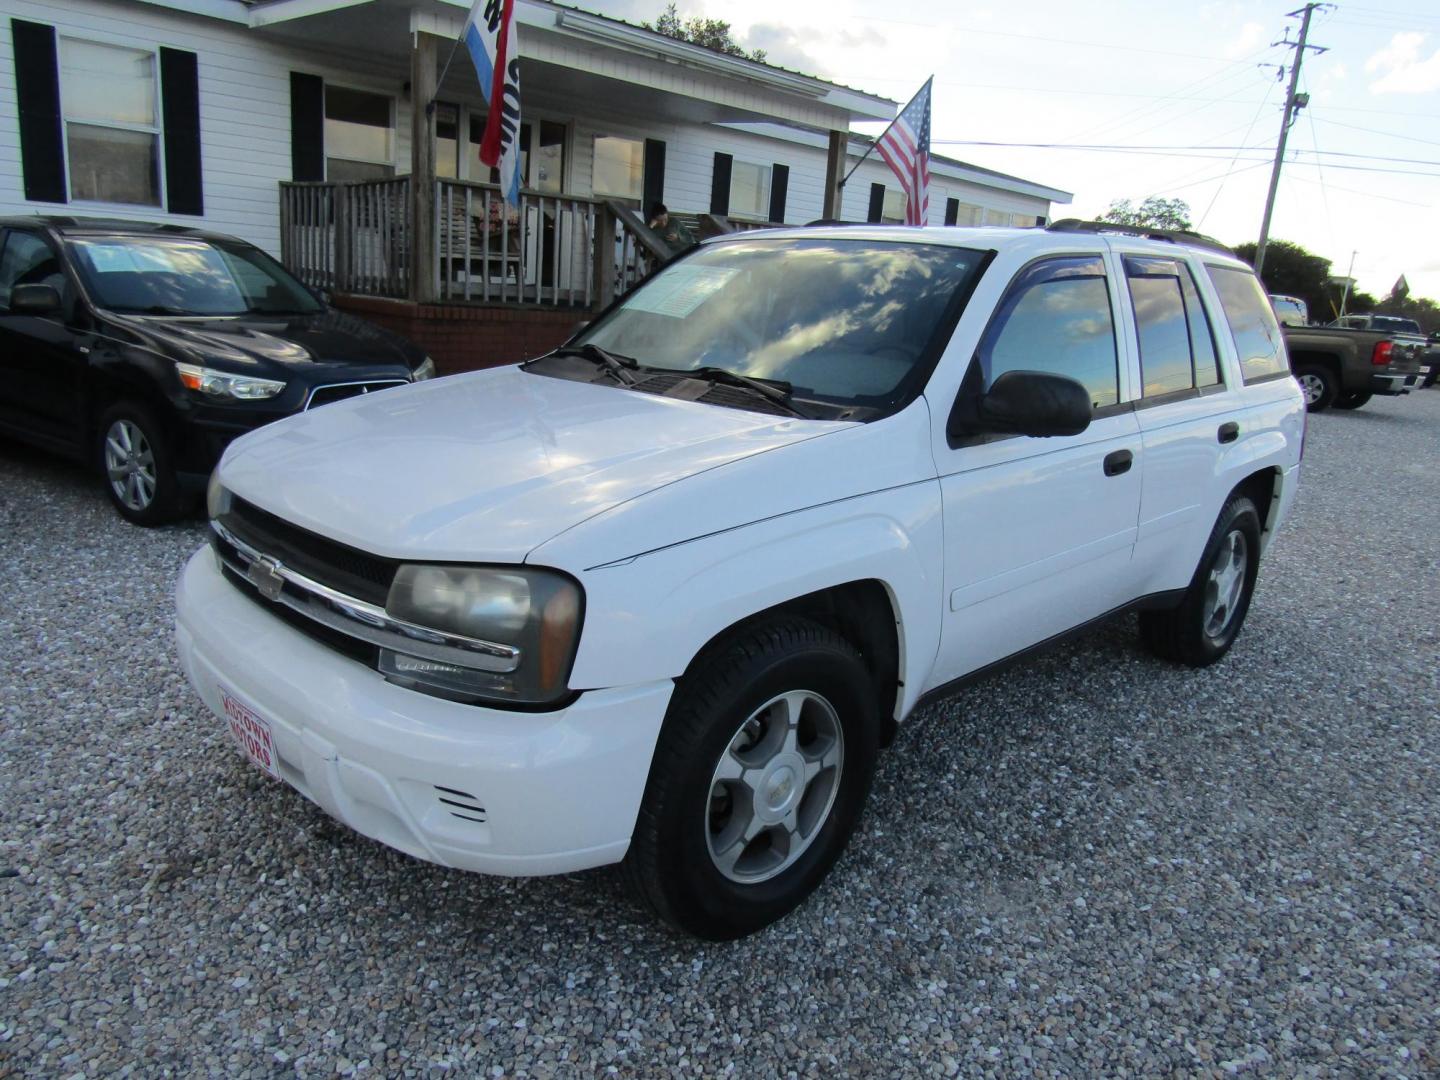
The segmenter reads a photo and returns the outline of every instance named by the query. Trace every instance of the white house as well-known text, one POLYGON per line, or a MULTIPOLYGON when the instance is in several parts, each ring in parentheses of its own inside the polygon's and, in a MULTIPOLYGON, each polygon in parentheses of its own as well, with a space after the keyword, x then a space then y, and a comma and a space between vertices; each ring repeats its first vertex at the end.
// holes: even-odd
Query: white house
MULTIPOLYGON (((477 155, 486 111, 467 52, 455 48, 469 0, 5 0, 0 49, 0 214, 60 214, 160 220, 236 234, 280 256, 311 283, 336 291, 433 304, 436 300, 591 308, 636 277, 651 236, 624 210, 662 201, 681 215, 711 215, 719 229, 764 222, 802 223, 825 216, 854 220, 904 220, 903 196, 891 172, 873 155, 840 190, 835 184, 868 145, 848 133, 852 122, 891 119, 897 103, 816 78, 689 45, 630 24, 543 0, 518 0, 524 200, 519 212, 503 208, 477 155)), ((1069 193, 946 158, 932 157, 931 224, 1032 224, 1045 221, 1069 193)))

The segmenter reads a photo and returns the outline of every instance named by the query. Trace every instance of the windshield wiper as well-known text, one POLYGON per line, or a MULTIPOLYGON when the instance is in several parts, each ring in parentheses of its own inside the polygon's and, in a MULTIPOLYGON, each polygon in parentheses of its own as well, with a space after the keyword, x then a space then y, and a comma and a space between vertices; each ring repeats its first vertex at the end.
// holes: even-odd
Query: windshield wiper
POLYGON ((618 381, 628 386, 634 386, 637 380, 632 372, 639 370, 640 366, 637 361, 630 357, 612 353, 605 349, 592 343, 586 343, 578 346, 562 346, 552 351, 548 356, 576 356, 588 359, 606 368, 618 381))
POLYGON ((811 418, 808 413, 797 406, 792 400, 793 385, 785 380, 762 380, 723 368, 712 366, 703 366, 683 373, 705 379, 713 383, 720 383, 752 391, 779 405, 795 416, 807 419, 811 418))

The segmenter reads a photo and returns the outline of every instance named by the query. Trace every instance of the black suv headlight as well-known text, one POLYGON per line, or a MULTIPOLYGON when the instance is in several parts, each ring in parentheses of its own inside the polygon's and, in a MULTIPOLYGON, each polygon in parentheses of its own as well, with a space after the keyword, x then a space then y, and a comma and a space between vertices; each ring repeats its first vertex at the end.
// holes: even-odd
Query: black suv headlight
POLYGON ((496 646, 492 653, 476 660, 475 665, 445 662, 407 654, 401 649, 383 648, 380 653, 379 668, 389 680, 410 688, 457 700, 485 700, 535 705, 552 704, 566 695, 582 620, 583 594, 578 582, 558 572, 526 567, 480 567, 404 564, 397 571, 386 602, 386 612, 394 620, 496 646))

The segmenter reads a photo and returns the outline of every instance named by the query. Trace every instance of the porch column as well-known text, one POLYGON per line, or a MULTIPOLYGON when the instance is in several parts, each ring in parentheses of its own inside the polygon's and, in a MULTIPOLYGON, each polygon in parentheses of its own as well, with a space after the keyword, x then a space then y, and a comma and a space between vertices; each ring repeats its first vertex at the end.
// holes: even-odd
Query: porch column
POLYGON ((848 131, 831 130, 829 134, 825 183, 822 202, 822 219, 837 220, 841 218, 842 194, 840 183, 843 178, 849 140, 848 131))
POLYGON ((433 302, 436 298, 435 275, 434 194, 436 177, 435 122, 432 105, 437 91, 437 58, 439 37, 416 30, 412 36, 411 77, 411 157, 410 190, 411 195, 410 298, 418 302, 433 302))

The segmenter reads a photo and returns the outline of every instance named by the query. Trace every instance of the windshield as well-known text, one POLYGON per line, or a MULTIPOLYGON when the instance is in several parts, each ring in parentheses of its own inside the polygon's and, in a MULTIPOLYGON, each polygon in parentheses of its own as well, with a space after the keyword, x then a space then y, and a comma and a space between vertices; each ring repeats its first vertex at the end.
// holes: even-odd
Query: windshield
POLYGON ((950 302, 967 289, 985 258, 982 252, 944 245, 841 239, 803 238, 742 240, 707 245, 657 274, 574 343, 593 344, 647 366, 688 371, 710 367, 791 385, 795 399, 880 409, 895 404, 904 394, 912 375, 922 376, 950 328, 946 318, 950 302))
POLYGON ((116 237, 70 239, 69 247, 81 276, 98 305, 118 312, 181 315, 216 316, 251 314, 313 314, 324 307, 295 279, 268 255, 249 245, 184 237, 116 237))

